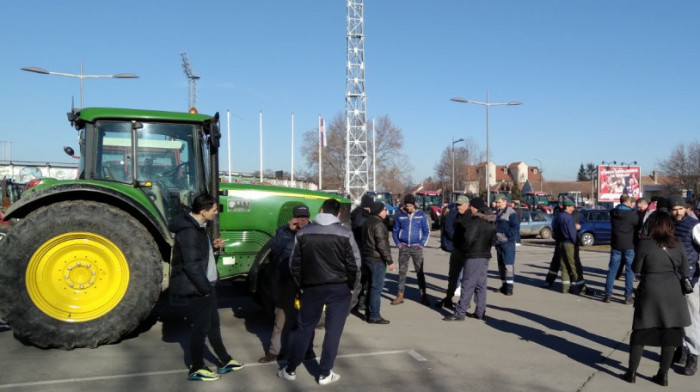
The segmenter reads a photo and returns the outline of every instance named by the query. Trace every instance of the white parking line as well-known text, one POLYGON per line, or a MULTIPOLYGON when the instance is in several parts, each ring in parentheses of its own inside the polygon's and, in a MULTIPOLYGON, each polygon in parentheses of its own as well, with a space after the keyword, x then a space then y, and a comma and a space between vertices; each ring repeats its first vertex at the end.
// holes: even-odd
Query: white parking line
MULTIPOLYGON (((184 373, 183 369, 169 370, 149 372, 102 376, 98 376, 79 378, 61 379, 9 384, 0 384, 0 389, 6 389, 23 387, 42 386, 70 383, 93 381, 122 379, 123 378, 144 377, 184 373)), ((410 350, 398 350, 338 355, 337 358, 353 358, 388 355, 407 354, 418 361, 427 361, 427 359, 412 349, 410 350)), ((249 367, 277 365, 277 362, 264 363, 266 364, 256 363, 246 364, 245 367, 249 367)))

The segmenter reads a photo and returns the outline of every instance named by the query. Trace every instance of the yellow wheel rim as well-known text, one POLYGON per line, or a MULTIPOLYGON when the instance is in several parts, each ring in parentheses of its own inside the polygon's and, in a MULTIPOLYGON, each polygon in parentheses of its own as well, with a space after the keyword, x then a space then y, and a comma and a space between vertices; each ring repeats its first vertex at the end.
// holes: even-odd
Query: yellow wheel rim
POLYGON ((102 236, 85 232, 72 232, 57 236, 44 243, 32 256, 26 269, 26 284, 29 296, 35 305, 44 313, 58 320, 70 322, 83 322, 93 320, 106 314, 119 304, 126 292, 129 282, 129 268, 125 256, 115 244, 102 236))

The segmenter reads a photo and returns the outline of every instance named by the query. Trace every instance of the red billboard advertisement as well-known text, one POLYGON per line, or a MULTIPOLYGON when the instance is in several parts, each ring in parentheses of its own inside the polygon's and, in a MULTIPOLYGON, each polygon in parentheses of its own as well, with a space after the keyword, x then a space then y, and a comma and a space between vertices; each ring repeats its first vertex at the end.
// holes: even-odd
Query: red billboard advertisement
POLYGON ((640 177, 641 170, 639 166, 608 166, 600 165, 598 168, 598 202, 619 202, 621 194, 626 194, 631 195, 635 200, 641 196, 640 177))

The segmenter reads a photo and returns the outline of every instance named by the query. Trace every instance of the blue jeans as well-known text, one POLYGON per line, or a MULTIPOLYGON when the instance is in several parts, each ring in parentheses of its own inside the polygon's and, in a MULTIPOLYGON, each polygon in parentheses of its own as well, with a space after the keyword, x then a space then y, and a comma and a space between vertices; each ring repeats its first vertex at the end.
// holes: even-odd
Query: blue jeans
POLYGON ((606 295, 612 295, 616 273, 620 265, 622 257, 624 258, 625 266, 625 297, 633 297, 634 272, 632 270, 632 264, 635 254, 634 249, 624 250, 619 250, 611 249, 609 267, 606 282, 606 295))
POLYGON ((369 286, 368 289, 368 303, 367 318, 372 320, 381 318, 380 312, 381 294, 383 290, 385 276, 386 270, 386 266, 384 262, 372 262, 363 264, 369 272, 368 281, 369 286))

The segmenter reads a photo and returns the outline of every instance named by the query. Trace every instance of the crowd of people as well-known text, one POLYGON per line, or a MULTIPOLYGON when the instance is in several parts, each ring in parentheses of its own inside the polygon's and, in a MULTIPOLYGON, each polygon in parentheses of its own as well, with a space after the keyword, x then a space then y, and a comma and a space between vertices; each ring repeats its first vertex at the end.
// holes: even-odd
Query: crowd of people
MULTIPOLYGON (((353 310, 370 324, 385 325, 391 323, 381 315, 380 308, 386 270, 395 268, 390 247, 390 236, 398 250, 398 286, 391 305, 403 304, 410 259, 415 269, 421 304, 430 306, 423 267, 423 250, 430 234, 429 219, 416 205, 415 197, 407 194, 390 233, 385 224, 387 211, 384 204, 366 195, 351 214, 351 228, 344 227, 339 219, 340 203, 334 199, 326 199, 312 223, 309 209, 301 204, 293 208, 291 221, 279 228, 270 242, 270 259, 274 274, 275 317, 269 347, 259 362, 264 363, 285 359, 287 365, 277 370, 278 378, 296 380, 296 370, 303 360, 315 358, 313 343, 316 327, 325 312, 325 331, 317 381, 322 386, 341 379, 333 369, 347 315, 353 310)), ((611 211, 612 236, 609 265, 602 301, 612 303, 614 283, 625 271, 624 304, 635 305, 628 368, 622 378, 634 384, 644 346, 661 346, 659 371, 651 380, 661 385, 668 385, 668 370, 673 362, 680 363, 684 375, 695 375, 700 344, 700 300, 698 259, 700 247, 700 223, 681 197, 638 199, 623 194, 618 206, 611 211)), ((520 239, 518 215, 503 195, 496 195, 494 212, 482 198, 460 195, 443 213, 440 248, 450 254, 446 295, 433 306, 453 311, 442 319, 450 322, 485 318, 488 264, 495 248, 502 295, 513 296, 515 280, 515 248, 520 239), (473 300, 473 313, 467 313, 473 300), (460 299, 453 303, 455 293, 460 299)), ((170 289, 171 303, 189 306, 191 326, 189 380, 214 381, 227 372, 241 369, 244 365, 231 357, 222 342, 214 287, 218 279, 214 251, 223 246, 222 240, 208 238, 206 226, 218 213, 216 199, 203 193, 195 199, 191 210, 172 222, 169 228, 175 234, 170 289), (207 337, 218 359, 216 372, 203 365, 203 354, 207 337)), ((561 269, 562 293, 597 295, 586 284, 579 255, 578 232, 580 228, 580 215, 571 200, 565 199, 552 224, 555 247, 543 287, 552 287, 561 269)))
MULTIPOLYGON (((700 221, 694 216, 691 205, 682 197, 675 195, 668 198, 654 196, 649 203, 645 198, 636 199, 623 193, 617 206, 611 210, 611 233, 610 256, 602 302, 612 303, 614 283, 624 273, 624 296, 621 303, 634 306, 628 369, 622 378, 631 383, 636 383, 636 374, 645 346, 656 346, 661 348, 658 373, 651 380, 663 386, 668 385, 668 371, 674 361, 681 366, 680 374, 692 376, 697 372, 697 358, 700 347, 700 304, 698 258, 700 247, 700 221)), ((551 288, 561 267, 562 291, 595 295, 593 290, 586 288, 579 256, 577 231, 580 227, 579 215, 572 201, 565 200, 562 211, 558 212, 553 221, 553 235, 556 245, 551 264, 543 286, 551 288)))

